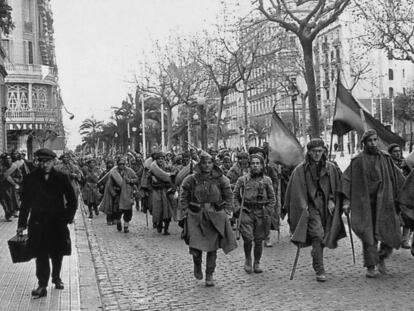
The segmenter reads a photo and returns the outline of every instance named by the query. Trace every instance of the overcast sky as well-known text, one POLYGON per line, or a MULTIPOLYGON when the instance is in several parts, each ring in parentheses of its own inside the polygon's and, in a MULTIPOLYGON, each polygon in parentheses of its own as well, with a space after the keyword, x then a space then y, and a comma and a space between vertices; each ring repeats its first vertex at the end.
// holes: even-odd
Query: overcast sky
POLYGON ((72 149, 80 143, 79 126, 84 119, 94 117, 98 120, 108 121, 111 114, 111 106, 118 106, 133 86, 127 82, 133 73, 138 70, 138 63, 142 59, 143 51, 148 51, 155 40, 164 40, 172 31, 185 34, 202 30, 214 24, 220 7, 220 0, 74 0, 52 0, 52 7, 54 18, 57 64, 59 69, 59 77, 63 100, 67 109, 76 116, 71 122, 64 111, 64 124, 68 133, 68 147, 72 149))

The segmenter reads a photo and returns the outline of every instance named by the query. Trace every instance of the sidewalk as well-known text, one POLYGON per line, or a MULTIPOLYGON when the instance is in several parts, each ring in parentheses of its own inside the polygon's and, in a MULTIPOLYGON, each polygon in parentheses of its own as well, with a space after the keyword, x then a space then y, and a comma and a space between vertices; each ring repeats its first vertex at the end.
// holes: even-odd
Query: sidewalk
MULTIPOLYGON (((7 240, 14 236, 17 228, 17 218, 13 218, 13 222, 5 222, 4 217, 0 217, 0 243, 1 247, 0 256, 0 310, 3 311, 31 310, 29 311, 42 310, 49 310, 53 311, 64 310, 81 310, 79 276, 79 269, 77 239, 78 234, 74 233, 74 225, 70 225, 70 229, 72 242, 72 256, 65 256, 63 262, 61 277, 65 285, 65 290, 56 290, 52 284, 49 284, 47 297, 39 299, 31 299, 31 290, 37 288, 37 279, 35 275, 35 263, 34 259, 26 263, 13 264, 10 255, 7 240)), ((77 219, 78 223, 83 226, 82 216, 78 214, 77 219)))

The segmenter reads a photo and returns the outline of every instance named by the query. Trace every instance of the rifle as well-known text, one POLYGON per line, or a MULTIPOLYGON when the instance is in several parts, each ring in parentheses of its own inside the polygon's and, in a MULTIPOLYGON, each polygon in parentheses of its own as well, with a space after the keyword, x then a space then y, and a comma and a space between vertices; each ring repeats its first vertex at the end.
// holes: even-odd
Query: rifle
POLYGON ((349 213, 345 213, 347 218, 349 234, 350 234, 350 239, 352 251, 353 261, 354 265, 356 262, 355 257, 355 253, 353 239, 351 227, 350 216, 349 218, 349 213))
MULTIPOLYGON (((238 219, 237 218, 236 233, 236 239, 239 240, 240 238, 240 228, 242 215, 244 203, 245 195, 245 181, 244 179, 243 186, 243 193, 242 195, 241 206, 238 219)), ((241 188, 240 191, 241 193, 241 188)))
POLYGON ((296 269, 299 257, 301 245, 301 243, 298 243, 297 248, 296 254, 293 266, 290 277, 290 280, 294 280, 293 279, 296 269))

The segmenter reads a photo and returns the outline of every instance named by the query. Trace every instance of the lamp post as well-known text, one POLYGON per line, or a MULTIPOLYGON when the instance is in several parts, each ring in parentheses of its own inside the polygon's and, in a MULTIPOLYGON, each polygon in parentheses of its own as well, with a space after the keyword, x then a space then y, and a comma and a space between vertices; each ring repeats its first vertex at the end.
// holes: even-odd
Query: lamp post
POLYGON ((132 134, 133 132, 132 139, 132 143, 131 141, 132 149, 133 150, 135 151, 135 147, 136 135, 137 129, 134 125, 132 128, 132 134))
MULTIPOLYGON (((194 129, 194 137, 195 135, 194 144, 197 148, 198 146, 198 135, 197 126, 195 126, 194 129)), ((198 114, 196 113, 194 113, 192 117, 193 121, 194 121, 194 125, 198 125, 196 123, 198 122, 199 118, 198 114)))

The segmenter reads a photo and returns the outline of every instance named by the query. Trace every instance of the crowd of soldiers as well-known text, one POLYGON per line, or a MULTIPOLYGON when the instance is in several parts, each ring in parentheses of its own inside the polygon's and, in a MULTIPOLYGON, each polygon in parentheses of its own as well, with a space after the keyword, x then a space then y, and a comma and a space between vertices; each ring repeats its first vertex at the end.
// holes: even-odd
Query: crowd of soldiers
MULTIPOLYGON (((414 257, 414 244, 410 245, 411 233, 414 228, 414 188, 414 176, 403 158, 400 146, 392 143, 387 152, 379 150, 377 133, 369 129, 362 137, 362 151, 352 159, 348 168, 342 173, 336 163, 328 159, 327 147, 322 139, 313 139, 308 143, 304 162, 295 167, 285 167, 268 160, 269 146, 251 147, 245 152, 232 153, 227 150, 193 150, 179 154, 156 152, 145 160, 139 153, 131 151, 124 155, 111 158, 78 158, 72 153, 64 153, 55 165, 55 169, 68 175, 81 205, 90 219, 105 212, 107 225, 116 225, 116 230, 128 233, 134 209, 152 215, 152 227, 160 234, 168 235, 171 221, 177 222, 182 229, 181 237, 189 247, 189 252, 193 257, 195 278, 203 280, 202 263, 203 252, 206 253, 205 286, 214 286, 213 274, 216 266, 217 250, 221 248, 226 254, 237 247, 237 239, 242 238, 244 253, 244 269, 248 274, 263 272, 260 262, 264 247, 271 247, 270 231, 279 230, 280 220, 287 216, 292 241, 300 247, 312 246, 312 264, 318 282, 326 281, 323 251, 325 247, 336 248, 340 239, 348 236, 341 215, 347 215, 354 232, 361 239, 366 277, 373 278, 380 273, 387 273, 385 262, 393 250, 400 247, 410 249, 414 257)), ((2 155, 0 202, 4 209, 6 222, 18 215, 22 181, 38 166, 36 158, 31 162, 25 160, 23 154, 2 155)))

